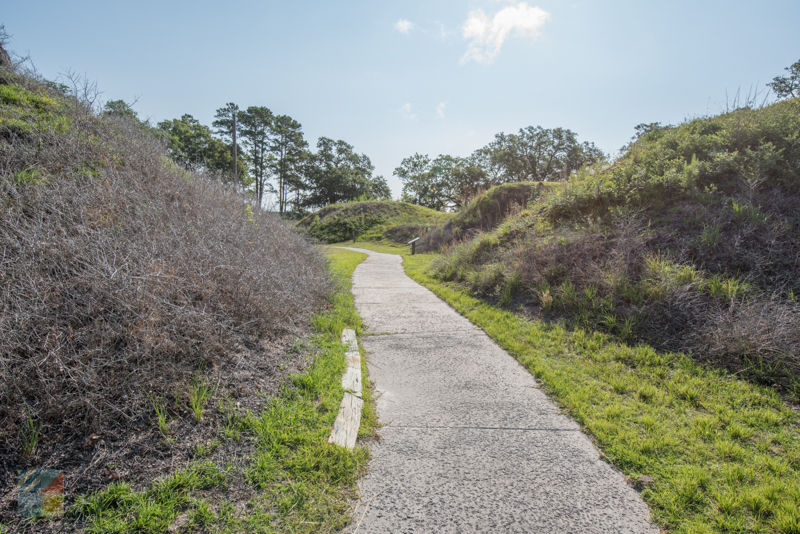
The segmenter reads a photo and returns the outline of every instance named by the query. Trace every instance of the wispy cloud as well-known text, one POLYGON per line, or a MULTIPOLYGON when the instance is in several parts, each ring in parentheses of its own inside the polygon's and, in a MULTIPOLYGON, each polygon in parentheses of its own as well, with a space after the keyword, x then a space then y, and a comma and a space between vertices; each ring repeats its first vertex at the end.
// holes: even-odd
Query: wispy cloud
POLYGON ((398 111, 400 113, 408 119, 413 121, 417 121, 417 115, 412 110, 412 105, 409 103, 404 104, 398 111))
POLYGON ((449 29, 441 22, 437 21, 434 23, 437 27, 437 31, 433 31, 440 40, 444 42, 448 40, 455 35, 457 31, 449 29))
POLYGON ((394 28, 401 33, 407 35, 414 26, 410 21, 404 19, 400 19, 394 24, 394 28))
POLYGON ((499 53, 503 44, 512 32, 524 36, 536 36, 538 30, 550 19, 550 14, 537 6, 531 7, 525 2, 520 2, 505 7, 496 13, 491 19, 480 9, 470 12, 469 16, 462 28, 463 38, 471 40, 467 51, 459 61, 463 64, 471 60, 486 64, 491 63, 499 53))
POLYGON ((445 118, 445 110, 447 103, 448 102, 440 102, 437 107, 436 110, 436 118, 443 119, 445 118))

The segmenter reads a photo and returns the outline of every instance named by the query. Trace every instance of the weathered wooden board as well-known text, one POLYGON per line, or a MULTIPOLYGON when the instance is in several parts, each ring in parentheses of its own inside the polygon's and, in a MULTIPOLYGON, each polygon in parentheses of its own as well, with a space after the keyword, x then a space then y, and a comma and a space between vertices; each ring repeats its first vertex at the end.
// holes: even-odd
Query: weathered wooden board
POLYGON ((353 329, 344 329, 342 335, 341 341, 349 347, 346 353, 346 368, 342 380, 342 385, 345 390, 344 396, 328 442, 350 449, 354 448, 356 442, 363 406, 361 376, 361 365, 357 339, 353 329))
POLYGON ((345 355, 346 361, 348 366, 356 367, 360 368, 360 355, 358 351, 348 351, 345 355))
POLYGON ((346 391, 360 398, 362 397, 361 380, 361 370, 358 368, 348 366, 342 378, 342 385, 345 390, 346 391))
POLYGON ((358 351, 358 345, 356 335, 354 329, 343 329, 341 341, 348 346, 348 351, 358 351))
POLYGON ((363 405, 363 400, 349 393, 345 393, 339 412, 333 426, 328 442, 347 448, 352 450, 355 446, 360 422, 363 405))

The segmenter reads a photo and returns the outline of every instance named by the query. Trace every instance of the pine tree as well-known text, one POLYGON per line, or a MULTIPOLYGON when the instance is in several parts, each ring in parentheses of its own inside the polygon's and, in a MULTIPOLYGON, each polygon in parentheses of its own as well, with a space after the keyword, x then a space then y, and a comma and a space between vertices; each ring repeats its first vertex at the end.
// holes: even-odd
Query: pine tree
POLYGON ((239 125, 243 142, 247 150, 247 158, 251 165, 255 184, 255 190, 258 201, 258 206, 262 206, 263 197, 270 173, 271 163, 274 157, 270 152, 270 146, 272 141, 274 116, 268 108, 261 106, 251 106, 239 113, 240 120, 239 125))
POLYGON ((239 129, 238 121, 239 109, 238 105, 229 102, 225 107, 218 109, 215 115, 215 119, 211 125, 216 128, 214 133, 221 136, 224 140, 231 143, 233 153, 232 158, 232 167, 233 177, 236 182, 241 182, 240 170, 238 166, 237 134, 239 129))
POLYGON ((298 192, 302 185, 302 168, 306 155, 307 143, 304 139, 301 124, 287 115, 279 115, 274 118, 271 129, 273 138, 270 143, 270 150, 274 157, 272 166, 278 182, 278 205, 280 214, 285 212, 289 202, 289 193, 293 189, 298 192))

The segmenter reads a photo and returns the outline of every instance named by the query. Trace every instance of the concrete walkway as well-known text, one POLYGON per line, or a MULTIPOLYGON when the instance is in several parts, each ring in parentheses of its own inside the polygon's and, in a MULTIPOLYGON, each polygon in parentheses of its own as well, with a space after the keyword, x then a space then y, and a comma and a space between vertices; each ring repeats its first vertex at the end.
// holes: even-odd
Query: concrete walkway
POLYGON ((401 257, 352 248, 370 255, 354 272, 353 288, 356 304, 369 334, 362 339, 367 352, 370 379, 376 383, 382 441, 373 447, 368 474, 361 483, 361 497, 350 533, 512 532, 559 533, 659 533, 650 522, 648 508, 620 474, 600 459, 597 450, 573 420, 561 414, 556 406, 542 393, 532 375, 487 336, 431 292, 404 275, 401 257))

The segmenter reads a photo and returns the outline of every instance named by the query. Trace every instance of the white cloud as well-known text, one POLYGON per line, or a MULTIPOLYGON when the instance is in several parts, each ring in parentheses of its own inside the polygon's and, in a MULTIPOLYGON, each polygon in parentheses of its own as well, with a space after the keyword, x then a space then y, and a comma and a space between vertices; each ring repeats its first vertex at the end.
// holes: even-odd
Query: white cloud
POLYGON ((398 112, 403 114, 406 118, 413 121, 417 121, 417 116, 412 110, 412 105, 409 103, 404 104, 398 111, 398 112))
POLYGON ((462 64, 472 60, 485 64, 491 63, 499 53, 504 42, 513 32, 522 36, 536 36, 537 32, 550 18, 550 14, 537 6, 531 7, 525 1, 502 8, 491 20, 480 8, 471 12, 462 29, 462 34, 465 39, 471 39, 468 50, 460 60, 462 64))
POLYGON ((436 118, 443 119, 445 118, 445 113, 444 113, 447 103, 445 102, 440 102, 437 107, 436 110, 436 118))
POLYGON ((401 33, 407 35, 414 26, 410 21, 404 19, 400 19, 394 24, 394 28, 401 33))

